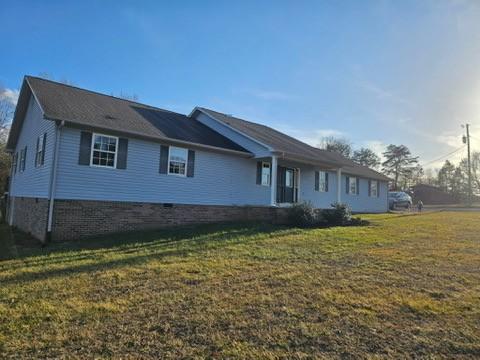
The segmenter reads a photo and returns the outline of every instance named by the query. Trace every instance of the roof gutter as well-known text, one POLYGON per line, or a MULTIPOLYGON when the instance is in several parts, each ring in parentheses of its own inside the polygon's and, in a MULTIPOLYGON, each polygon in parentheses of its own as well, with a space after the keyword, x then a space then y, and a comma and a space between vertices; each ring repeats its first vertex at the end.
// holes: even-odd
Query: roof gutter
POLYGON ((305 164, 318 166, 331 167, 332 169, 336 169, 346 164, 341 163, 337 163, 330 161, 312 159, 307 157, 298 156, 280 151, 275 151, 271 153, 279 157, 279 159, 280 159, 293 161, 305 164))
POLYGON ((50 179, 49 196, 49 204, 47 224, 47 239, 49 239, 51 235, 52 229, 53 217, 54 203, 56 186, 57 172, 58 164, 59 152, 61 137, 61 131, 65 124, 65 121, 61 121, 60 123, 57 123, 56 131, 54 152, 53 157, 53 163, 51 175, 50 179))

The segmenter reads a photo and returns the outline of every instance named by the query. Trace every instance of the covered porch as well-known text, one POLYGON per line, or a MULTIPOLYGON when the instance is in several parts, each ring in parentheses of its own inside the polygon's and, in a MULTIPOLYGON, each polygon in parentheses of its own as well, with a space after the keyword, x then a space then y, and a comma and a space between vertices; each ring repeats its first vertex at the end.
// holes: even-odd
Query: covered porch
POLYGON ((264 186, 267 182, 270 187, 270 205, 282 207, 304 201, 311 201, 314 188, 319 180, 315 172, 324 172, 333 173, 330 179, 330 191, 336 191, 332 201, 341 202, 342 176, 342 168, 330 163, 322 162, 313 160, 307 161, 282 154, 269 157, 259 158, 261 162, 261 181, 264 186), (305 190, 304 187, 310 187, 305 190))

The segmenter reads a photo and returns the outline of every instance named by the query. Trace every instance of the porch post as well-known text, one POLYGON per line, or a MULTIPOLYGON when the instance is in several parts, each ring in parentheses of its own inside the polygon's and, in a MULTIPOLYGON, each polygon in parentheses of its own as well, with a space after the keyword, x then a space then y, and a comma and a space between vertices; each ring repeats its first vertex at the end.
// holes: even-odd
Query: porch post
POLYGON ((272 173, 271 178, 271 206, 276 206, 276 200, 277 180, 277 158, 276 156, 272 156, 271 160, 271 169, 272 173))
POLYGON ((341 203, 341 199, 342 181, 342 173, 341 168, 338 168, 336 173, 337 179, 337 203, 341 203))

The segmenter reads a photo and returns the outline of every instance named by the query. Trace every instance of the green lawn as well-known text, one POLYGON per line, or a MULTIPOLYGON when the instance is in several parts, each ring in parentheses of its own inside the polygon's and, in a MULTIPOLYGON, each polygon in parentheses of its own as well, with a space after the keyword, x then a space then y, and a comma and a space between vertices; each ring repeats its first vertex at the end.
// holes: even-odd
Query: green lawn
MULTIPOLYGON (((16 247, 16 259, 0 261, 0 351, 1 357, 24 358, 250 358, 412 357, 480 357, 480 213, 441 212, 418 215, 371 215, 371 226, 307 230, 291 229, 262 225, 208 226, 187 230, 126 235, 65 245, 59 244, 43 249, 16 247)), ((0 231, 3 239, 9 233, 0 231)))

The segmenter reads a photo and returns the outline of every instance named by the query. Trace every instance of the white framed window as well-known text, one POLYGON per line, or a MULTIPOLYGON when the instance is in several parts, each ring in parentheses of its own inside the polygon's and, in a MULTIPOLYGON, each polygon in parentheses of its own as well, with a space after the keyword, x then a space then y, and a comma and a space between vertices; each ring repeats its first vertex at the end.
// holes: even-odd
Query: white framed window
POLYGON ((357 182, 357 178, 355 177, 349 177, 349 194, 356 195, 358 194, 357 182))
POLYGON ((371 180, 370 183, 370 196, 373 197, 378 197, 378 181, 374 180, 371 180))
POLYGON ((100 167, 115 168, 116 166, 118 147, 118 137, 94 133, 92 136, 91 154, 91 158, 90 165, 100 167))
POLYGON ((169 148, 168 175, 186 176, 187 170, 188 150, 184 148, 174 147, 170 146, 169 148))
POLYGON ((328 190, 328 183, 327 185, 328 177, 327 172, 323 171, 319 171, 319 191, 322 192, 327 192, 328 190))
POLYGON ((45 142, 45 136, 42 135, 37 138, 37 145, 35 161, 35 166, 38 167, 42 165, 43 165, 43 156, 45 145, 44 140, 45 142))
POLYGON ((271 167, 270 163, 266 162, 262 162, 261 184, 261 185, 266 186, 270 186, 271 168, 271 167))

